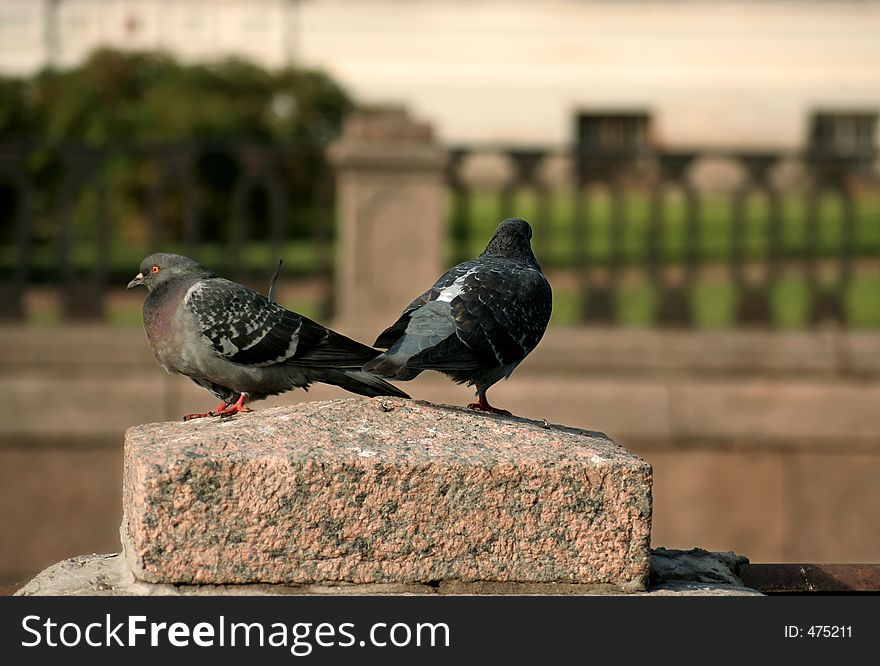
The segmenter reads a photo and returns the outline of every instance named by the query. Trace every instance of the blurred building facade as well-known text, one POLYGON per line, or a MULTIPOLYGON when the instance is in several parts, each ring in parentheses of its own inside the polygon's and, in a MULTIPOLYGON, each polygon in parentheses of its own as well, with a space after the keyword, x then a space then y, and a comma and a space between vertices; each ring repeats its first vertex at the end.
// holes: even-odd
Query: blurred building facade
POLYGON ((269 67, 279 67, 291 61, 293 54, 292 46, 296 31, 294 22, 296 2, 287 0, 0 0, 0 70, 7 74, 29 74, 46 66, 68 67, 78 64, 94 50, 103 47, 133 50, 163 50, 188 61, 213 60, 228 56, 243 57, 269 67))
MULTIPOLYGON (((798 147, 816 131, 816 113, 867 116, 867 141, 878 142, 873 115, 880 106, 880 8, 878 0, 620 0, 550 0, 543 2, 480 0, 31 0, 0 0, 0 72, 25 75, 48 64, 73 65, 97 47, 167 50, 186 60, 209 60, 228 55, 245 57, 272 68, 291 62, 323 68, 349 88, 361 102, 402 103, 433 124, 445 141, 562 144, 572 140, 579 113, 643 114, 650 118, 651 141, 662 146, 720 145, 798 147)), ((842 120, 841 133, 849 133, 851 122, 842 120)))

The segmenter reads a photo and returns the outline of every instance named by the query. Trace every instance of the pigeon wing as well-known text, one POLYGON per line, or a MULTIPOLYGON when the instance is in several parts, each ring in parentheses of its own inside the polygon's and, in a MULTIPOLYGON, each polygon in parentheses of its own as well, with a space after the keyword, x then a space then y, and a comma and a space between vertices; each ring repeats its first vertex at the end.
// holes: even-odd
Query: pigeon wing
POLYGON ((403 336, 414 313, 426 304, 437 299, 444 290, 454 284, 456 280, 474 268, 477 260, 470 260, 457 265, 448 271, 436 281, 432 287, 412 301, 403 311, 397 321, 380 334, 373 345, 383 349, 388 349, 403 336))
POLYGON ((210 278, 199 281, 188 293, 185 300, 185 306, 197 323, 204 341, 216 355, 237 364, 249 366, 267 366, 285 362, 294 357, 299 347, 299 335, 303 322, 302 317, 270 301, 260 294, 244 286, 223 278, 210 278))
POLYGON ((366 363, 379 355, 378 351, 327 328, 301 315, 302 326, 299 332, 299 343, 298 348, 293 358, 294 363, 304 366, 350 368, 358 369, 366 363))
POLYGON ((266 366, 284 363, 318 367, 347 367, 358 368, 377 355, 377 351, 332 331, 309 319, 286 309, 247 287, 222 278, 201 280, 191 291, 187 298, 187 307, 196 318, 203 338, 217 355, 240 365, 266 366))
POLYGON ((406 307, 396 322, 379 334, 373 346, 383 349, 388 349, 404 334, 414 312, 431 300, 430 296, 432 292, 432 288, 422 294, 406 307))
POLYGON ((537 345, 545 330, 549 319, 552 299, 549 285, 541 272, 531 269, 503 265, 484 267, 464 275, 457 294, 450 300, 451 312, 457 331, 437 345, 411 358, 406 366, 416 369, 465 370, 519 363, 537 345))

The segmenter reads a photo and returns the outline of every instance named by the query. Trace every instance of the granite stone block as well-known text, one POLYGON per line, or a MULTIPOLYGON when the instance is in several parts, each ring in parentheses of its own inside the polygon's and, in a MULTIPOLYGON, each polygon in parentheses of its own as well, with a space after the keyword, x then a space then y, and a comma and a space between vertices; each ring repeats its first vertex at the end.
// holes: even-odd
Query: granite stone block
POLYGON ((649 567, 652 471, 650 465, 602 434, 550 424, 401 399, 357 398, 266 409, 230 418, 148 424, 128 429, 125 445, 123 544, 132 572, 145 582, 186 584, 433 583, 455 581, 585 584, 608 590, 634 591, 645 588, 649 567))

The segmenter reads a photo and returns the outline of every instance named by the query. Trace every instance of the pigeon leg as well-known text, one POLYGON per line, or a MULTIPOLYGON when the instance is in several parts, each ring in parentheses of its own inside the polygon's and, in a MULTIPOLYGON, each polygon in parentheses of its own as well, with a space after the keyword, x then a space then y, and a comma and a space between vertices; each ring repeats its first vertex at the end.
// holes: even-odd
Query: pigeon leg
POLYGON ((479 394, 478 397, 479 401, 476 403, 470 403, 467 408, 469 409, 501 415, 510 416, 512 415, 510 411, 497 408, 494 407, 489 404, 485 394, 479 394))
POLYGON ((188 414, 183 417, 183 421, 188 421, 194 419, 220 415, 227 407, 227 403, 224 401, 211 411, 206 413, 200 413, 188 414))
POLYGON ((249 398, 248 393, 243 392, 240 395, 236 403, 227 407, 218 413, 219 416, 226 417, 239 413, 252 411, 245 406, 245 405, 249 398))

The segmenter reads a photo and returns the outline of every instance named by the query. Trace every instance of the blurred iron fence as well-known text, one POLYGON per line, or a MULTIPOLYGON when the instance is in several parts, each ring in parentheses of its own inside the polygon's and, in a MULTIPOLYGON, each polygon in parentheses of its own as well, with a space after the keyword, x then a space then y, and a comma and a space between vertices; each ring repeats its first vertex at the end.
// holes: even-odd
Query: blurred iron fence
MULTIPOLYGON (((674 152, 639 149, 625 154, 598 154, 540 148, 471 146, 450 148, 447 171, 452 262, 476 255, 501 219, 514 215, 529 219, 535 228, 534 251, 554 282, 555 315, 570 323, 637 324, 668 326, 808 326, 830 321, 846 327, 880 328, 880 196, 876 155, 841 156, 798 151, 737 151, 714 149, 674 152), (487 176, 474 163, 488 158, 495 161, 487 176)), ((335 197, 334 179, 322 145, 276 145, 241 141, 163 145, 117 143, 96 148, 75 144, 50 147, 18 144, 0 145, 0 319, 23 319, 23 293, 36 284, 60 289, 63 319, 97 319, 104 315, 106 288, 127 283, 144 255, 156 250, 186 253, 221 273, 257 286, 265 285, 278 257, 285 260, 284 275, 317 282, 315 316, 331 317, 335 197)))
POLYGON ((235 279, 267 284, 277 258, 285 259, 284 275, 314 278, 327 284, 317 310, 329 316, 335 187, 322 145, 282 145, 240 141, 184 144, 149 145, 116 143, 93 147, 80 144, 45 146, 6 144, 0 148, 0 319, 23 318, 23 293, 27 286, 48 284, 59 287, 64 319, 96 319, 103 315, 105 287, 125 284, 146 254, 157 250, 184 253, 235 279))
POLYGON ((450 221, 453 260, 459 261, 479 252, 501 218, 521 216, 533 222, 535 251, 544 268, 555 275, 554 289, 570 320, 615 325, 629 321, 662 326, 724 325, 729 326, 808 326, 830 321, 845 326, 880 327, 880 197, 876 153, 851 156, 803 151, 742 151, 711 149, 675 152, 644 150, 615 154, 578 153, 566 150, 488 146, 461 146, 451 149, 446 178, 451 192, 450 221))

